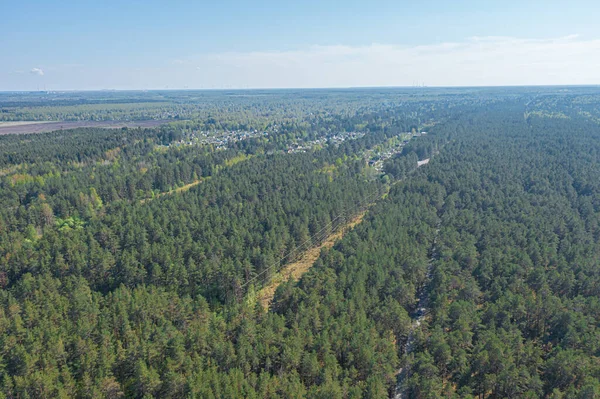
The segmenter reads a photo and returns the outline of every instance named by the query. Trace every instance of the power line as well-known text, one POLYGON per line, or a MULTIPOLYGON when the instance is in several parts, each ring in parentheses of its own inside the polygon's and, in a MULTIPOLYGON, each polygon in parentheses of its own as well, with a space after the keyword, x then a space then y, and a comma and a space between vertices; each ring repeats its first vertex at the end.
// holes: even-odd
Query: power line
MULTIPOLYGON (((350 214, 350 209, 354 215, 358 209, 371 202, 375 197, 383 195, 379 189, 364 198, 356 205, 349 209, 348 208, 342 211, 322 228, 307 239, 301 244, 293 249, 271 265, 263 270, 255 276, 254 276, 239 287, 243 288, 255 281, 261 276, 276 267, 281 266, 281 262, 285 260, 293 254, 298 252, 307 244, 315 242, 315 238, 319 237, 316 242, 319 242, 328 236, 327 231, 337 220, 350 214)), ((264 278, 263 282, 267 280, 264 278)))

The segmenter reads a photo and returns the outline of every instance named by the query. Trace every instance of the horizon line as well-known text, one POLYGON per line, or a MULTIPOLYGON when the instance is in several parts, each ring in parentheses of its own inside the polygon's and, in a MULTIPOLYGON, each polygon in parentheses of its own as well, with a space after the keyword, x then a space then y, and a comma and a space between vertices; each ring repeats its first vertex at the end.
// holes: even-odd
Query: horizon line
POLYGON ((211 88, 154 88, 144 89, 140 88, 134 89, 113 89, 109 88, 101 89, 60 89, 38 90, 0 90, 0 93, 37 93, 60 92, 128 92, 171 91, 228 91, 287 90, 341 90, 364 89, 462 89, 485 88, 517 88, 550 87, 600 87, 600 83, 592 83, 588 84, 538 84, 524 85, 520 84, 510 85, 472 85, 431 86, 427 85, 421 86, 336 86, 327 87, 325 86, 305 87, 259 87, 211 88))

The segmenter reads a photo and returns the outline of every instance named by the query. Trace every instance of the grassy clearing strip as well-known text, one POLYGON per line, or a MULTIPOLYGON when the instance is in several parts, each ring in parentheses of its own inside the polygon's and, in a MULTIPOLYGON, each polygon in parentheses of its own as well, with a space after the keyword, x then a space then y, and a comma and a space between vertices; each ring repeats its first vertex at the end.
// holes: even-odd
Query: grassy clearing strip
POLYGON ((152 198, 148 198, 140 200, 142 204, 165 195, 169 195, 175 193, 179 193, 187 191, 191 188, 201 183, 208 178, 202 178, 204 179, 199 179, 180 187, 164 192, 158 194, 152 198))
POLYGON ((296 281, 313 266, 314 262, 320 257, 321 250, 332 248, 334 244, 344 236, 344 234, 351 230, 362 221, 367 211, 367 209, 359 214, 349 222, 341 229, 329 235, 321 245, 309 249, 302 255, 301 259, 285 266, 273 277, 269 283, 258 292, 257 299, 260 302, 264 309, 268 310, 273 299, 277 286, 293 277, 296 281))
POLYGON ((205 180, 203 179, 198 179, 200 180, 196 180, 193 182, 177 188, 168 192, 167 194, 185 192, 183 191, 188 191, 190 188, 195 186, 205 180))
MULTIPOLYGON (((169 195, 175 193, 179 193, 187 191, 191 188, 201 183, 206 180, 211 178, 211 175, 203 178, 195 180, 192 182, 183 186, 164 192, 157 194, 153 197, 140 200, 142 204, 165 195, 169 195)), ((226 160, 225 163, 225 167, 230 167, 237 164, 248 160, 254 157, 254 155, 241 154, 237 156, 226 160)), ((168 146, 163 149, 158 148, 160 147, 156 147, 155 150, 162 151, 167 151, 169 150, 168 146)), ((219 168, 219 165, 216 166, 219 168)))
MULTIPOLYGON (((321 245, 308 249, 298 261, 286 265, 257 293, 256 298, 267 311, 270 307, 276 290, 280 284, 287 281, 291 278, 297 280, 311 268, 314 263, 320 256, 321 250, 332 248, 336 242, 342 238, 349 231, 362 222, 368 210, 368 207, 335 233, 330 234, 321 245)), ((384 194, 379 198, 383 199, 387 197, 390 187, 388 187, 384 194)), ((427 164, 430 159, 419 162, 417 167, 427 164)), ((393 183, 394 185, 404 181, 404 178, 393 183)), ((374 202, 368 206, 374 205, 374 202)))

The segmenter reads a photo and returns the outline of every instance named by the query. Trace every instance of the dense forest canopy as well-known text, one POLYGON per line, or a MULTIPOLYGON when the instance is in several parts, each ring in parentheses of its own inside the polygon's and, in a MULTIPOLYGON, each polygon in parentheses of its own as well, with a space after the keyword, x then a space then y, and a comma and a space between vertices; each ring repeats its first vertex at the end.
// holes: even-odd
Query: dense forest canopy
POLYGON ((538 88, 303 90, 207 92, 0 93, 0 121, 170 119, 172 123, 149 129, 69 129, 46 134, 0 135, 0 397, 13 398, 184 398, 599 398, 600 394, 600 89, 588 87, 538 88), (287 265, 366 210, 366 216, 298 279, 282 282, 269 309, 262 307, 255 294, 287 265))

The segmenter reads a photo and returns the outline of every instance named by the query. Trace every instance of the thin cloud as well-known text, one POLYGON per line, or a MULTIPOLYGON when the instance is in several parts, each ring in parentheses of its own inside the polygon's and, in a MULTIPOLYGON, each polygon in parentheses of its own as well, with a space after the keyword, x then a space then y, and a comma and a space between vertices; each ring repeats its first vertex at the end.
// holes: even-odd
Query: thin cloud
POLYGON ((30 71, 30 73, 35 75, 42 76, 44 75, 44 71, 42 69, 38 68, 32 68, 30 71))
POLYGON ((314 46, 301 50, 211 54, 200 57, 206 71, 212 71, 214 79, 221 81, 236 80, 235 84, 256 87, 398 86, 409 85, 416 81, 438 86, 487 85, 568 84, 596 84, 600 82, 597 71, 600 66, 600 40, 583 40, 577 34, 550 39, 526 39, 510 37, 473 37, 461 42, 453 42, 429 45, 407 46, 392 44, 374 44, 366 46, 314 46))
MULTIPOLYGON (((184 63, 173 63, 170 59, 166 64, 140 66, 136 68, 98 67, 52 69, 52 76, 45 77, 56 89, 96 89, 109 88, 122 89, 175 88, 246 88, 408 86, 419 84, 430 86, 562 85, 600 84, 600 38, 588 39, 575 35, 545 39, 506 37, 474 37, 463 40, 425 45, 412 45, 375 43, 363 46, 335 45, 316 45, 289 51, 263 51, 211 53, 194 56, 183 54, 179 57, 184 63)), ((10 89, 18 89, 31 83, 26 79, 16 74, 8 80, 10 89)), ((31 69, 31 74, 41 75, 52 67, 31 69)))

